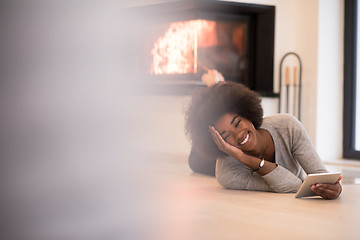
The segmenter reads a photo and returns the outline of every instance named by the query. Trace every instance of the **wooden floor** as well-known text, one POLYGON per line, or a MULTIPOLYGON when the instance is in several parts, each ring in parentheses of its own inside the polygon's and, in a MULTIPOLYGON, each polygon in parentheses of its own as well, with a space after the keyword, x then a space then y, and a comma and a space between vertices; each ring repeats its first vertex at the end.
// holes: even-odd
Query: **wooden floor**
MULTIPOLYGON (((360 177, 360 169, 346 167, 343 182, 343 192, 340 198, 333 200, 324 200, 320 198, 309 198, 295 199, 293 194, 283 194, 263 192, 231 190, 226 190, 219 185, 215 178, 198 174, 193 174, 187 166, 187 157, 179 155, 152 154, 150 167, 143 167, 139 174, 139 188, 133 191, 134 195, 132 208, 127 210, 129 214, 125 225, 126 229, 124 233, 128 239, 157 239, 162 240, 186 239, 203 240, 248 239, 344 239, 360 239, 360 186, 351 179, 360 177)), ((341 166, 330 166, 334 168, 341 168, 341 166)))

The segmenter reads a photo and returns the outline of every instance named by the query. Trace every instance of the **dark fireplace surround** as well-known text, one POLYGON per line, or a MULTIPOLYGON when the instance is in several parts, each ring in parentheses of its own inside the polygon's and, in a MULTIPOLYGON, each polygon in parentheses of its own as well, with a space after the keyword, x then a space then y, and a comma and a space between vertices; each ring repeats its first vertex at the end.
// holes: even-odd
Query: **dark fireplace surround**
MULTIPOLYGON (((131 72, 134 77, 135 81, 140 82, 142 86, 154 93, 161 94, 191 94, 194 89, 205 86, 201 80, 201 76, 205 71, 199 67, 202 62, 210 61, 217 58, 209 54, 217 51, 208 50, 215 47, 203 47, 196 51, 196 57, 206 56, 195 64, 197 71, 192 66, 192 72, 169 74, 153 74, 149 72, 149 66, 151 66, 151 56, 150 52, 155 42, 164 32, 170 23, 179 22, 184 22, 199 19, 214 22, 219 26, 223 26, 223 29, 227 29, 238 24, 246 24, 246 56, 246 69, 245 74, 239 75, 229 74, 224 70, 219 71, 224 75, 225 79, 231 81, 242 82, 250 88, 258 92, 263 96, 276 96, 273 90, 274 42, 275 8, 276 7, 272 6, 220 1, 202 0, 185 0, 144 6, 128 9, 123 13, 126 19, 132 19, 136 24, 127 23, 127 31, 124 35, 124 39, 127 46, 126 61, 129 65, 125 70, 131 72)), ((222 54, 226 51, 221 49, 216 52, 222 54)), ((195 63, 195 58, 192 54, 193 62, 195 63)), ((223 32, 227 31, 219 29, 223 32)))

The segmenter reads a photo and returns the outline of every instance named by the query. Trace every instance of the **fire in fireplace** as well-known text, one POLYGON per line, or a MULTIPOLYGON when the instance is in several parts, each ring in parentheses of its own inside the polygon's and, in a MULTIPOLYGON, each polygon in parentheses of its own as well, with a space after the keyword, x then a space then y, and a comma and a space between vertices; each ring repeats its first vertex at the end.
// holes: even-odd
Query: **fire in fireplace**
MULTIPOLYGON (((150 70, 150 74, 177 74, 192 73, 196 74, 198 70, 199 58, 199 49, 209 47, 217 46, 219 41, 218 40, 216 29, 216 22, 202 19, 196 19, 198 20, 193 20, 170 23, 168 28, 164 35, 158 38, 151 51, 152 57, 152 62, 150 70)), ((200 62, 200 67, 206 67, 201 64, 200 62)))
MULTIPOLYGON (((204 76, 211 70, 215 70, 228 81, 239 81, 249 85, 248 67, 249 63, 248 54, 248 49, 246 45, 248 36, 247 29, 248 23, 246 20, 242 21, 216 21, 201 19, 170 23, 168 28, 164 34, 157 39, 151 51, 152 57, 149 73, 154 75, 175 74, 191 74, 204 76)), ((199 84, 199 80, 193 80, 192 83, 199 84)))
POLYGON ((132 50, 136 50, 132 66, 136 66, 133 70, 137 73, 144 84, 159 87, 164 91, 174 90, 183 93, 191 91, 197 86, 205 85, 204 78, 211 70, 218 78, 243 83, 252 89, 264 94, 273 94, 273 63, 275 6, 269 6, 218 1, 194 0, 192 1, 180 1, 146 6, 132 9, 132 13, 142 17, 136 21, 142 25, 128 43, 132 50))

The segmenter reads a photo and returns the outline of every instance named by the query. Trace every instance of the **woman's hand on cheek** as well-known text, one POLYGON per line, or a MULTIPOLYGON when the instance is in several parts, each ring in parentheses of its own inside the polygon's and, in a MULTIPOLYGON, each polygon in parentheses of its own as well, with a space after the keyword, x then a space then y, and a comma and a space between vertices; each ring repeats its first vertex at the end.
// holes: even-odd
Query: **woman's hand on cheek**
POLYGON ((209 129, 210 132, 215 143, 220 151, 222 151, 227 154, 231 156, 233 156, 236 154, 243 153, 242 150, 226 142, 219 133, 214 127, 210 126, 209 129))
POLYGON ((342 188, 339 182, 342 178, 341 175, 338 180, 335 184, 322 184, 324 183, 319 184, 315 184, 311 186, 311 190, 317 194, 318 195, 325 199, 335 199, 341 194, 342 188))

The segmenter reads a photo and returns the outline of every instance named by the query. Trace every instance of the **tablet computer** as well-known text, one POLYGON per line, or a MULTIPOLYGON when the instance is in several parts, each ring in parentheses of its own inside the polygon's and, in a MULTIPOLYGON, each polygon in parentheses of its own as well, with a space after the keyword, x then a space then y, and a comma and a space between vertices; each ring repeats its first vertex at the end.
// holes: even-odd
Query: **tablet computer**
POLYGON ((305 179, 295 196, 297 198, 313 196, 317 195, 310 189, 311 185, 318 183, 323 183, 332 184, 336 183, 336 182, 341 175, 341 173, 340 172, 337 172, 333 173, 325 173, 311 174, 307 175, 305 179))

